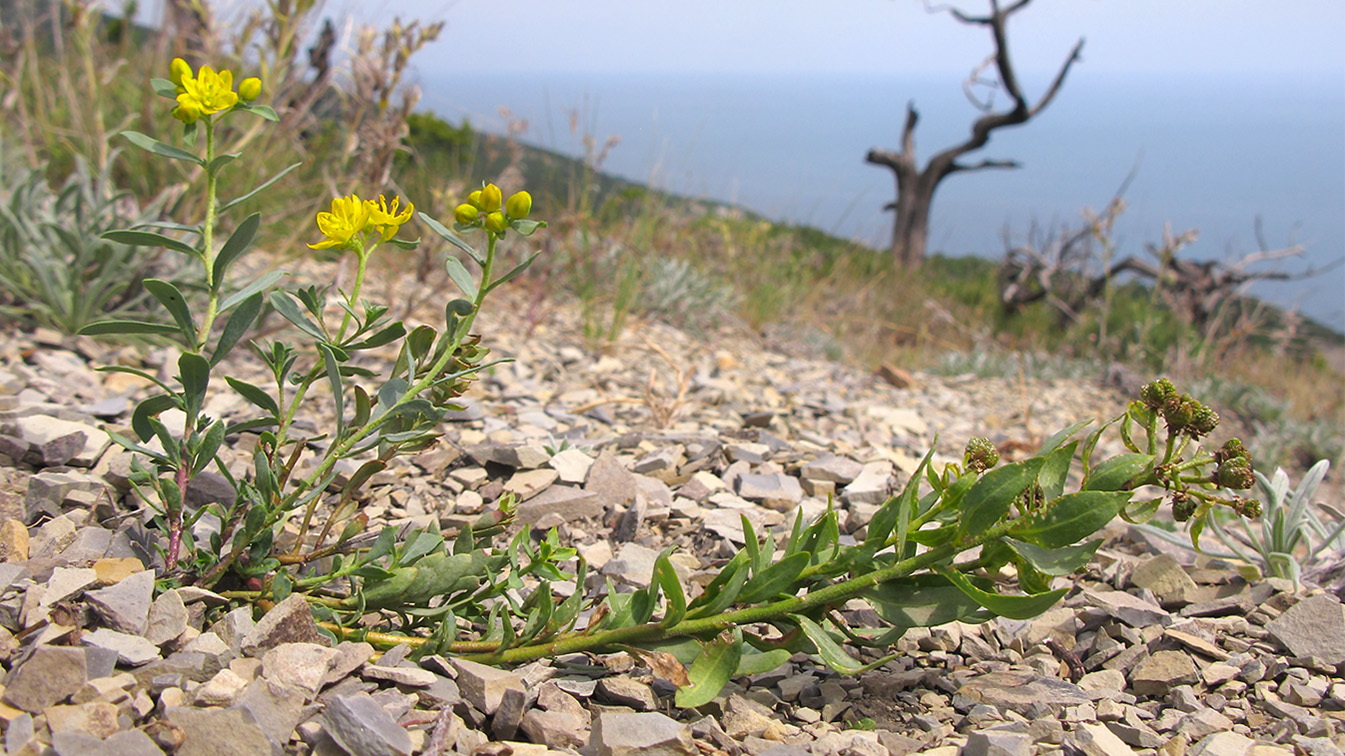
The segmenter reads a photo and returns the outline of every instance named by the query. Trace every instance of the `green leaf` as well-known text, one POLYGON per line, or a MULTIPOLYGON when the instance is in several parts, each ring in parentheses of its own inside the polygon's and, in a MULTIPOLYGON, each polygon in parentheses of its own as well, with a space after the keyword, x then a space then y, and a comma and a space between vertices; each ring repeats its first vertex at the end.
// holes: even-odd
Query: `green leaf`
POLYGON ((1033 483, 1046 458, 1036 457, 1021 462, 990 470, 980 477, 966 494, 961 503, 961 517, 960 532, 970 536, 978 536, 999 521, 1007 512, 1012 501, 1029 486, 1033 483))
POLYGON ((136 321, 108 320, 110 321, 100 321, 83 326, 78 332, 81 335, 127 335, 146 334, 163 335, 180 333, 180 329, 175 325, 136 321))
POLYGON ((1115 418, 1103 424, 1092 432, 1087 436, 1081 449, 1081 460, 1085 478, 1089 475, 1091 468, 1091 463, 1092 455, 1104 432, 1108 427, 1117 422, 1119 418, 1115 418))
POLYGON ((208 387, 210 375, 210 364, 207 359, 196 353, 182 353, 179 358, 179 377, 183 386, 183 392, 189 405, 193 405, 198 411, 203 404, 208 387))
POLYGON ((687 606, 685 594, 674 569, 669 559, 671 548, 665 550, 655 562, 654 576, 667 599, 664 618, 660 623, 660 627, 670 627, 681 621, 686 614, 687 606))
POLYGON ((278 282, 287 274, 281 271, 271 271, 252 281, 242 288, 228 297, 220 304, 219 311, 223 313, 228 311, 242 302, 252 295, 263 291, 278 282))
POLYGON ((536 230, 546 227, 546 222, 524 219, 513 221, 510 225, 516 232, 525 237, 532 235, 536 230))
POLYGON ((194 344, 196 339, 196 329, 187 303, 180 290, 172 283, 156 279, 146 279, 144 283, 145 289, 151 293, 164 307, 171 315, 189 344, 194 344))
POLYGON ((201 472, 214 458, 224 439, 226 427, 223 421, 216 421, 208 429, 195 453, 195 461, 191 470, 192 477, 201 472))
POLYGON ((156 434, 150 419, 162 412, 178 406, 178 402, 173 396, 165 394, 152 396, 139 403, 133 411, 132 416, 132 427, 141 442, 148 443, 156 434))
POLYGON ((1036 456, 1044 456, 1056 450, 1075 434, 1092 423, 1094 421, 1090 419, 1074 423, 1057 432, 1047 439, 1042 445, 1036 456))
POLYGON ((1104 540, 1096 539, 1083 544, 1050 549, 1005 536, 1002 541, 1038 571, 1048 576, 1062 576, 1070 574, 1087 564, 1104 540))
POLYGON ((171 99, 176 99, 177 93, 177 87, 171 80, 155 77, 150 79, 151 88, 157 95, 171 99))
POLYGON ((1042 488, 1044 499, 1049 502, 1062 495, 1066 484, 1069 470, 1079 443, 1078 441, 1072 441, 1045 454, 1045 461, 1037 477, 1037 482, 1042 488))
POLYGON ((305 333, 322 342, 327 340, 320 327, 315 323, 296 305, 289 292, 281 291, 273 291, 270 296, 271 304, 283 317, 305 333))
POLYGON ((194 154, 173 146, 165 144, 154 138, 139 132, 127 130, 120 133, 135 145, 140 148, 160 156, 186 161, 204 167, 205 163, 201 158, 194 154))
POLYGON ((811 561, 812 554, 800 552, 785 557, 756 573, 745 585, 737 600, 742 603, 754 603, 773 597, 789 588, 811 561))
POLYGON ((977 587, 962 573, 937 565, 934 569, 972 599, 995 614, 1013 619, 1028 619, 1042 614, 1057 602, 1068 590, 1063 588, 1048 592, 1028 595, 1005 595, 984 591, 977 587))
POLYGON ((1013 537, 1049 549, 1060 548, 1077 542, 1092 535, 1111 521, 1130 498, 1129 492, 1082 491, 1060 497, 1050 503, 1047 509, 1028 524, 1013 528, 1008 534, 1013 537))
POLYGON ((253 323, 260 313, 262 305, 262 297, 260 293, 256 293, 244 300, 241 305, 231 313, 211 355, 210 362, 212 366, 216 365, 228 354, 251 327, 253 323))
POLYGON ((114 230, 103 233, 100 237, 106 240, 132 246, 141 246, 162 247, 194 257, 200 257, 201 253, 198 249, 175 238, 153 232, 129 230, 114 230))
POLYGON ((749 574, 749 556, 746 550, 739 550, 729 561, 699 595, 690 603, 687 615, 691 619, 718 614, 733 605, 745 584, 749 574))
POLYGON ((397 321, 378 331, 362 341, 346 345, 346 349, 351 351, 374 348, 390 343, 404 336, 406 332, 402 321, 397 321))
POLYGON ((258 186, 247 193, 241 196, 227 202, 219 206, 218 212, 222 213, 241 203, 245 202, 271 186, 289 173, 302 165, 300 161, 287 167, 258 186))
POLYGON ((234 106, 234 109, 244 112, 248 112, 271 122, 279 122, 279 118, 276 112, 269 106, 265 105, 249 104, 241 101, 234 106))
POLYGON ((1122 519, 1131 524, 1139 524, 1148 522, 1159 510, 1164 498, 1158 497, 1139 502, 1127 502, 1121 509, 1119 513, 1122 519))
POLYGON ((788 649, 776 648, 768 651, 754 652, 745 649, 741 657, 733 676, 747 676, 766 673, 777 669, 788 661, 792 654, 788 649))
POLYGON ((789 614, 789 618, 796 623, 817 649, 818 655, 827 666, 844 675, 855 675, 883 665, 895 658, 895 653, 868 664, 864 664, 853 658, 825 629, 809 618, 796 614, 789 614))
POLYGON ((216 156, 207 166, 207 172, 212 175, 217 174, 220 169, 232 162, 240 156, 240 153, 225 153, 216 156))
POLYGON ((862 596, 871 603, 875 611, 881 618, 897 627, 932 627, 954 621, 977 622, 989 618, 983 608, 950 583, 936 575, 925 573, 886 581, 865 591, 862 596))
POLYGON ((1082 486, 1084 491, 1114 491, 1129 490, 1139 483, 1141 477, 1150 471, 1156 459, 1154 455, 1139 453, 1125 453, 1109 459, 1099 464, 1087 474, 1082 486))
POLYGON ((538 251, 504 275, 489 284, 486 288, 487 293, 515 278, 527 269, 540 254, 538 251))
POLYGON ((276 417, 280 414, 278 404, 268 393, 259 387, 231 376, 226 376, 225 380, 232 388, 246 400, 271 414, 276 417))
POLYGON ((455 233, 433 218, 422 211, 416 214, 434 233, 466 253, 480 265, 485 265, 485 258, 463 239, 455 233))
MULTIPOLYGON (((932 444, 917 469, 911 476, 895 503, 896 510, 895 537, 894 543, 895 553, 899 558, 903 558, 909 536, 910 521, 918 504, 918 491, 925 472, 932 459, 934 448, 932 444)), ((875 541, 872 529, 865 541, 874 545, 885 544, 888 538, 888 534, 881 534, 882 541, 875 541)), ((876 515, 874 521, 879 520, 876 515)))
POLYGON ((742 657, 743 645, 741 630, 736 627, 721 633, 714 639, 705 643, 688 670, 689 684, 677 689, 674 700, 676 706, 683 709, 696 708, 713 700, 727 684, 737 669, 742 657))
POLYGON ((261 214, 253 213, 243 220, 234 231, 219 252, 214 262, 213 279, 211 283, 212 288, 218 291, 222 285, 229 268, 246 250, 251 243, 259 227, 261 214))
POLYGON ((453 282, 469 299, 476 300, 478 289, 471 275, 456 257, 448 255, 445 260, 446 271, 453 282))
POLYGON ((335 406, 335 417, 336 425, 335 438, 340 439, 343 435, 345 427, 343 385, 340 375, 340 363, 335 352, 329 344, 320 341, 317 346, 323 357, 327 377, 330 385, 335 406))
MULTIPOLYGON (((413 564, 421 558, 433 552, 445 543, 441 534, 422 530, 413 534, 399 553, 399 565, 406 566, 413 564)), ((377 459, 370 462, 378 462, 377 459)))

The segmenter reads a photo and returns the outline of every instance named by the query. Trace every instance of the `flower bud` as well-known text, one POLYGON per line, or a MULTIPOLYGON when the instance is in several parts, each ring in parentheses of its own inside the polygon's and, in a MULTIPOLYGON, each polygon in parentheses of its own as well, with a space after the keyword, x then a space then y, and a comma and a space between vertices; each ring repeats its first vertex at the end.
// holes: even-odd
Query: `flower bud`
POLYGON ((999 453, 993 444, 988 438, 980 437, 975 437, 968 442, 964 451, 964 464, 967 468, 981 472, 995 466, 999 460, 999 453))
POLYGON ((1251 457, 1248 451, 1239 439, 1234 438, 1226 441, 1220 449, 1216 451, 1214 455, 1216 462, 1221 464, 1229 460, 1241 458, 1246 460, 1250 463, 1251 457))
POLYGON ((1159 410, 1168 399, 1177 396, 1176 388, 1168 378, 1161 378, 1153 382, 1144 385, 1141 390, 1141 399, 1150 409, 1159 410))
POLYGON ((1235 501, 1234 509, 1237 513, 1243 517, 1249 519, 1260 517, 1262 513, 1262 506, 1259 500, 1252 498, 1240 498, 1235 501))
POLYGON ((238 91, 239 96, 245 101, 252 101, 258 98, 261 92, 261 83, 259 78, 255 77, 250 77, 245 79, 239 84, 238 91))
POLYGON ((505 211, 507 216, 512 219, 526 219, 530 213, 532 205, 532 199, 529 193, 525 191, 519 191, 509 197, 505 205, 505 211))
POLYGON ((499 187, 493 184, 488 184, 481 190, 480 199, 480 208, 483 212, 492 213, 499 211, 501 209, 503 201, 502 193, 499 187))
POLYGON ((1230 489, 1241 490, 1249 489, 1256 483, 1249 461, 1242 458, 1233 458, 1219 465, 1215 472, 1214 481, 1219 485, 1230 489))
POLYGON ((479 210, 483 208, 482 203, 482 194, 481 190, 477 190, 470 193, 468 198, 467 203, 479 210))
POLYGON ((1179 492, 1174 494, 1172 500, 1172 513, 1173 517, 1176 522, 1187 522, 1194 514, 1197 507, 1197 502, 1187 495, 1179 492))
POLYGON ((1197 439, 1209 434, 1217 427, 1219 420, 1218 414, 1211 408, 1203 404, 1195 403, 1192 419, 1186 430, 1186 434, 1192 438, 1197 439))
POLYGON ((191 103, 182 103, 172 111, 172 116, 185 124, 189 125, 195 123, 201 116, 201 110, 195 105, 191 103))
POLYGON ((471 225, 477 222, 480 212, 473 204, 464 203, 457 206, 454 212, 454 217, 456 222, 463 225, 471 225))
POLYGON ((485 226, 488 231, 499 234, 504 233, 508 226, 507 221, 503 213, 497 211, 487 214, 485 221, 485 226))
POLYGON ((170 65, 170 79, 175 86, 181 88, 183 77, 192 77, 192 70, 189 64, 181 58, 174 58, 170 65))

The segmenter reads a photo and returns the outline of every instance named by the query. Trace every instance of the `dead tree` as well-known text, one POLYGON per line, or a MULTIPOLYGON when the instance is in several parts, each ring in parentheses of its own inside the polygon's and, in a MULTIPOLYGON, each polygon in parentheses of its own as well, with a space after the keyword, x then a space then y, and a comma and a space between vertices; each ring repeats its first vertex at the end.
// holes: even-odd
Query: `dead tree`
POLYGON ((968 96, 984 114, 973 123, 968 139, 933 155, 923 169, 917 165, 914 135, 919 116, 913 102, 907 104, 900 152, 874 148, 867 153, 866 162, 889 168, 896 176, 896 201, 886 207, 895 211, 891 250, 898 263, 905 267, 919 267, 926 254, 929 219, 934 192, 941 181, 952 174, 994 168, 1017 168, 1020 164, 1011 160, 984 160, 978 163, 959 162, 960 158, 985 146, 996 129, 1024 124, 1048 105, 1061 87, 1070 68, 1080 57, 1084 39, 1079 40, 1059 70, 1047 91, 1035 105, 1030 104, 1021 88, 1010 58, 1006 29, 1009 17, 1026 7, 1032 0, 1019 0, 1002 9, 998 0, 990 0, 990 13, 985 16, 971 16, 953 7, 948 12, 961 23, 989 27, 996 51, 973 71, 966 84, 968 96), (1003 90, 1012 101, 1012 108, 995 112, 990 101, 977 102, 970 87, 985 84, 979 74, 992 65, 997 75, 996 88, 1003 90))

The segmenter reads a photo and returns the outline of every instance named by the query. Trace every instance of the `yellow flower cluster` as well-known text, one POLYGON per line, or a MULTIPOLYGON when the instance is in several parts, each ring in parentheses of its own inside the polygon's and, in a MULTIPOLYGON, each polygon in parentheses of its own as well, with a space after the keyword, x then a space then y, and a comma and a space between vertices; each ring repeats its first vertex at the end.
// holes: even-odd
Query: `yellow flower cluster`
POLYGON ((235 106, 240 100, 251 101, 260 96, 261 86, 260 78, 252 77, 246 78, 239 85, 237 93, 233 89, 233 76, 230 70, 215 71, 210 65, 203 66, 194 74, 190 65, 181 58, 175 58, 170 65, 170 79, 177 89, 178 106, 173 111, 174 117, 186 124, 194 123, 202 117, 225 111, 235 106))
POLYGON ((355 249, 363 253, 365 248, 360 235, 369 230, 375 231, 382 242, 393 238, 401 226, 410 219, 414 211, 414 205, 409 202, 404 210, 400 210, 400 198, 394 197, 390 204, 382 194, 377 200, 364 200, 354 194, 333 199, 330 212, 319 212, 316 218, 317 226, 325 238, 308 246, 314 249, 355 249))
POLYGON ((490 232, 502 235, 513 221, 525 219, 531 213, 532 199, 528 192, 520 191, 510 196, 507 201, 503 200, 502 191, 496 184, 486 184, 482 189, 471 193, 466 203, 460 204, 454 211, 455 222, 463 226, 483 225, 490 232))

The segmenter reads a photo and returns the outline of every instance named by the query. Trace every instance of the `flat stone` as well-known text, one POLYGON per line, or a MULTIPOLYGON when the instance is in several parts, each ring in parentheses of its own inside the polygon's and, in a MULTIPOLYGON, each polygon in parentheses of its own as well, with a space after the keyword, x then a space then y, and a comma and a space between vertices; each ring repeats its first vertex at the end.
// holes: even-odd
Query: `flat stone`
POLYGON ((506 690, 515 689, 526 692, 521 676, 513 672, 462 659, 452 659, 451 664, 457 673, 456 680, 463 698, 478 710, 488 715, 494 714, 499 707, 506 690))
POLYGON ((1086 756, 1133 756, 1135 751, 1105 725, 1094 723, 1080 723, 1069 738, 1075 748, 1086 756))
POLYGON ((157 646, 141 636, 123 633, 104 628, 101 628, 83 636, 80 641, 86 645, 116 651, 118 663, 130 666, 140 666, 160 658, 160 653, 157 646))
POLYGON ((893 467, 890 462, 880 461, 866 464, 858 476, 841 490, 841 499, 847 503, 881 504, 886 500, 892 483, 893 467))
POLYGON ((596 691, 600 697, 610 703, 623 706, 627 706, 638 711, 654 711, 657 707, 657 698, 650 686, 633 679, 625 675, 618 675, 598 680, 596 691))
POLYGON ((1332 594, 1324 593, 1304 599, 1264 626, 1268 634, 1297 657, 1316 657, 1328 664, 1336 665, 1345 662, 1345 608, 1332 594))
POLYGON ((0 523, 0 562, 10 563, 28 561, 30 554, 30 534, 22 521, 14 518, 9 518, 0 523))
POLYGON ((53 570, 42 596, 41 605, 44 611, 57 603, 76 596, 87 588, 97 583, 97 574, 92 568, 74 568, 58 567, 53 570))
POLYGON ((250 682, 237 698, 234 705, 251 713, 256 724, 274 745, 283 746, 290 740, 295 728, 309 713, 304 707, 306 698, 304 693, 263 678, 259 678, 250 682))
POLYGON ((1188 655, 1182 652, 1169 650, 1159 650, 1139 662, 1130 674, 1131 687, 1136 695, 1165 696, 1174 686, 1192 684, 1198 681, 1198 673, 1195 665, 1188 655))
POLYGON ((1209 708, 1202 707, 1196 711, 1188 714, 1180 720, 1177 730, 1194 740, 1199 740, 1209 735, 1221 732, 1227 732, 1232 730, 1234 722, 1222 714, 1209 708))
POLYGON ((602 567, 601 574, 618 578, 628 583, 643 587, 648 586, 651 580, 655 564, 660 552, 635 543, 624 543, 617 554, 602 567))
POLYGON ((556 471, 561 482, 574 485, 583 485, 595 460, 580 448, 570 448, 559 452, 548 461, 548 465, 556 471))
POLYGON ((174 752, 175 756, 252 756, 274 753, 274 747, 248 711, 236 708, 223 709, 215 708, 169 707, 164 714, 164 719, 182 732, 182 744, 174 752))
POLYGON ((632 713, 607 711, 597 715, 593 724, 588 747, 594 756, 696 756, 699 752, 694 744, 690 727, 657 712, 638 712, 632 713))
POLYGON ((29 415, 5 424, 0 431, 26 442, 38 458, 42 467, 55 467, 69 464, 78 467, 92 467, 111 444, 107 433, 91 425, 43 415, 29 415))
POLYGON ((634 474, 625 468, 611 451, 605 449, 594 461, 589 470, 584 490, 597 496, 596 508, 599 513, 605 508, 619 508, 627 506, 633 498, 637 489, 634 474))
POLYGON ((735 693, 729 695, 723 706, 722 725, 726 735, 735 740, 742 740, 749 736, 762 737, 766 731, 776 726, 776 721, 770 709, 757 702, 735 693))
POLYGON ((1033 756, 1032 737, 1026 733, 1022 733, 990 730, 975 730, 967 734, 967 741, 961 752, 961 756, 1033 756))
POLYGON ((549 515, 554 515, 566 522, 598 516, 604 513, 604 496, 587 487, 583 489, 564 485, 554 485, 529 499, 520 503, 517 508, 517 519, 524 524, 533 525, 549 515))
POLYGON ((117 705, 105 702, 96 701, 75 705, 57 705, 49 707, 44 711, 49 729, 53 734, 73 732, 91 736, 101 741, 119 730, 118 716, 119 712, 117 705))
POLYGON ((524 501, 533 497, 555 483, 559 476, 556 470, 549 468, 538 468, 518 471, 505 482, 504 490, 514 493, 519 499, 524 501))
POLYGON ((192 703, 197 706, 207 706, 228 707, 233 705, 238 697, 248 685, 249 681, 241 677, 231 669, 224 668, 208 681, 195 690, 192 703))
POLYGON ((748 501, 756 501, 769 508, 783 511, 791 508, 802 500, 804 494, 798 479, 782 473, 773 474, 744 474, 739 477, 737 483, 737 494, 748 501))
POLYGON ((1197 586, 1175 558, 1167 554, 1162 554, 1143 560, 1131 574, 1131 581, 1135 586, 1152 591, 1163 606, 1175 606, 1185 603, 1188 592, 1194 593, 1197 586))
POLYGON ((30 656, 11 670, 5 679, 3 702, 18 709, 35 714, 69 697, 79 690, 88 679, 86 655, 83 649, 69 647, 39 646, 34 648, 30 656))
POLYGON ((328 735, 348 753, 364 756, 409 756, 413 749, 411 737, 375 699, 367 694, 357 694, 350 696, 336 696, 328 704, 322 715, 322 721, 328 735))
POLYGON ((588 727, 580 718, 571 713, 551 710, 532 709, 526 712, 522 720, 520 727, 532 742, 542 744, 551 749, 577 749, 586 743, 588 727))
POLYGON ((1082 595, 1085 603, 1103 610, 1111 616, 1132 627, 1143 628, 1155 625, 1167 626, 1173 623, 1171 615, 1160 607, 1127 593, 1120 591, 1103 591, 1083 590, 1082 595))
POLYGON ((284 643, 313 643, 325 646, 330 644, 330 639, 319 631, 313 618, 311 610, 301 594, 294 593, 270 609, 243 639, 241 649, 245 655, 260 656, 270 649, 284 643))
POLYGON ((98 577, 98 583, 103 586, 115 585, 137 573, 144 572, 146 568, 140 559, 133 557, 114 557, 98 559, 91 565, 98 577))
POLYGON ((140 635, 145 632, 152 600, 155 578, 153 571, 141 571, 105 588, 86 592, 85 599, 95 610, 108 628, 122 632, 140 635))
POLYGON ((328 679, 329 664, 339 655, 335 649, 312 643, 286 643, 271 649, 262 656, 262 676, 279 684, 302 691, 310 699, 316 696, 328 679))
POLYGON ((62 513, 64 500, 71 492, 81 492, 95 494, 108 490, 108 485, 95 475, 81 472, 56 470, 43 470, 29 478, 28 485, 24 500, 25 520, 31 522, 43 515, 55 518, 62 513))
POLYGON ((499 707, 496 711, 491 721, 491 731, 494 737, 499 740, 510 740, 514 738, 520 727, 528 707, 528 694, 523 690, 515 688, 510 688, 505 690, 499 707))
POLYGON ((863 472, 864 465, 850 458, 834 455, 827 455, 814 461, 804 464, 800 472, 801 477, 811 480, 838 483, 843 485, 851 482, 863 472))
POLYGON ((957 694, 974 703, 983 703, 997 708, 1011 710, 1027 717, 1043 711, 1054 711, 1067 706, 1076 706, 1089 703, 1091 699, 1088 693, 1073 683, 1024 671, 992 672, 972 678, 958 688, 957 694))
POLYGON ((366 664, 361 672, 361 676, 366 679, 379 680, 410 687, 429 687, 439 678, 434 672, 416 667, 388 666, 366 664))
POLYGON ((151 603, 143 636, 152 643, 160 646, 182 635, 188 627, 189 614, 177 590, 170 590, 161 594, 151 603))
POLYGON ((1192 745, 1187 751, 1187 756, 1248 756, 1256 743, 1243 735, 1233 732, 1222 732, 1205 736, 1192 745))

